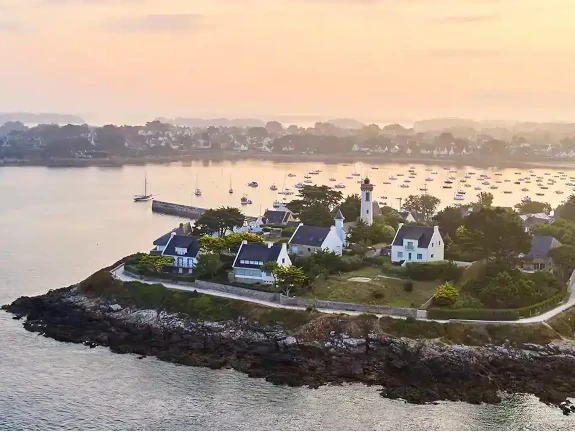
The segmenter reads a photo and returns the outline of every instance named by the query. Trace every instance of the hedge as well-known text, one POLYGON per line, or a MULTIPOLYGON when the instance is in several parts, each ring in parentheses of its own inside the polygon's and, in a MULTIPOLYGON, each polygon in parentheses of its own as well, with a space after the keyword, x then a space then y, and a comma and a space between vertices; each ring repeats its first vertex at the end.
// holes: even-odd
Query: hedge
POLYGON ((553 307, 561 303, 567 296, 567 292, 562 292, 542 302, 526 307, 514 309, 472 309, 468 308, 460 309, 446 309, 432 308, 428 310, 428 318, 433 319, 450 319, 473 320, 502 321, 514 321, 520 318, 533 316, 549 310, 553 307))
POLYGON ((409 262, 406 266, 406 275, 411 279, 421 281, 432 281, 436 280, 447 281, 454 281, 459 279, 463 273, 464 270, 451 262, 442 261, 444 262, 418 263, 409 262))

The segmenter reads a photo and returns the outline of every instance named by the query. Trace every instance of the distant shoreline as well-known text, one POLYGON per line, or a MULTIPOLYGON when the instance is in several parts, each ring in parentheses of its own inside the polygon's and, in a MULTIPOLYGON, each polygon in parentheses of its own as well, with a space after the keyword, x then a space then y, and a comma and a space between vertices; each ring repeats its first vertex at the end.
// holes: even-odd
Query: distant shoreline
POLYGON ((356 154, 280 154, 258 153, 246 153, 231 151, 203 151, 195 154, 185 155, 146 157, 113 157, 109 159, 58 159, 31 161, 23 160, 0 163, 0 167, 7 166, 40 166, 57 168, 72 167, 119 167, 129 165, 165 164, 179 162, 183 163, 204 160, 221 161, 255 160, 282 163, 325 163, 329 164, 348 163, 356 163, 383 164, 391 163, 402 164, 421 164, 451 166, 491 167, 510 168, 550 168, 554 169, 563 168, 567 169, 575 168, 575 161, 569 161, 553 159, 537 161, 531 160, 502 160, 495 158, 480 157, 452 158, 453 157, 439 158, 415 156, 392 156, 356 154))

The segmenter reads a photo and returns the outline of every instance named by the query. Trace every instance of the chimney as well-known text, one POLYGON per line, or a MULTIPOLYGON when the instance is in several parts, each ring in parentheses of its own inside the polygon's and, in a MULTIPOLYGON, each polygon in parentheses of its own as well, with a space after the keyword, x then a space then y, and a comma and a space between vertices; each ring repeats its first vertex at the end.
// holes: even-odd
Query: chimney
POLYGON ((248 243, 248 241, 247 240, 243 240, 242 243, 242 245, 244 245, 248 243))
POLYGON ((434 232, 439 232, 439 227, 440 226, 436 225, 432 228, 434 228, 434 232))
POLYGON ((399 223, 398 227, 398 231, 403 227, 404 223, 399 223))
POLYGON ((172 232, 171 232, 170 236, 171 234, 171 238, 172 237, 177 235, 178 234, 174 231, 172 232))
POLYGON ((273 243, 271 242, 266 242, 267 247, 268 249, 272 247, 273 247, 273 243))

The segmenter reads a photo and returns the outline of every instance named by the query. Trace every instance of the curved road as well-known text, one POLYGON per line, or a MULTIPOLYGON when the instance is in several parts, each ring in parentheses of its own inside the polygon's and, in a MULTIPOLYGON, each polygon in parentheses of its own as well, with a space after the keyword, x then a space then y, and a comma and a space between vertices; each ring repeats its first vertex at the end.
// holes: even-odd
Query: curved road
MULTIPOLYGON (((135 278, 124 273, 124 266, 122 265, 110 271, 112 275, 116 279, 127 282, 134 281, 151 284, 156 283, 160 283, 168 288, 184 291, 196 291, 199 293, 260 304, 268 307, 297 310, 305 310, 305 307, 286 305, 234 294, 206 289, 202 289, 168 282, 159 282, 135 278)), ((570 296, 567 302, 543 314, 538 316, 520 319, 516 321, 494 321, 472 320, 454 320, 459 322, 466 321, 480 323, 491 323, 524 324, 544 322, 575 305, 575 292, 573 288, 575 284, 575 277, 571 278, 569 288, 570 296)), ((360 315, 365 312, 321 308, 317 308, 318 312, 334 314, 360 315)), ((450 320, 441 320, 425 319, 417 318, 423 321, 432 321, 444 323, 450 320)), ((387 316, 398 319, 405 319, 407 318, 397 316, 376 314, 378 317, 387 316)))

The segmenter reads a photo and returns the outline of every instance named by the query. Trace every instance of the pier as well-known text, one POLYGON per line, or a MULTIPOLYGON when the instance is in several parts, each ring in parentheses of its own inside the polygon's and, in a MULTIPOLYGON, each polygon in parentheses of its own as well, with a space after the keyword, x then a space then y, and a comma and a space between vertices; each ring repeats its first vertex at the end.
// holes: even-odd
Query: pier
MULTIPOLYGON (((195 220, 204 214, 207 210, 207 209, 185 205, 155 200, 153 200, 152 205, 152 212, 157 213, 174 216, 178 216, 195 220)), ((246 222, 255 222, 257 219, 257 217, 250 216, 246 216, 246 222)))

